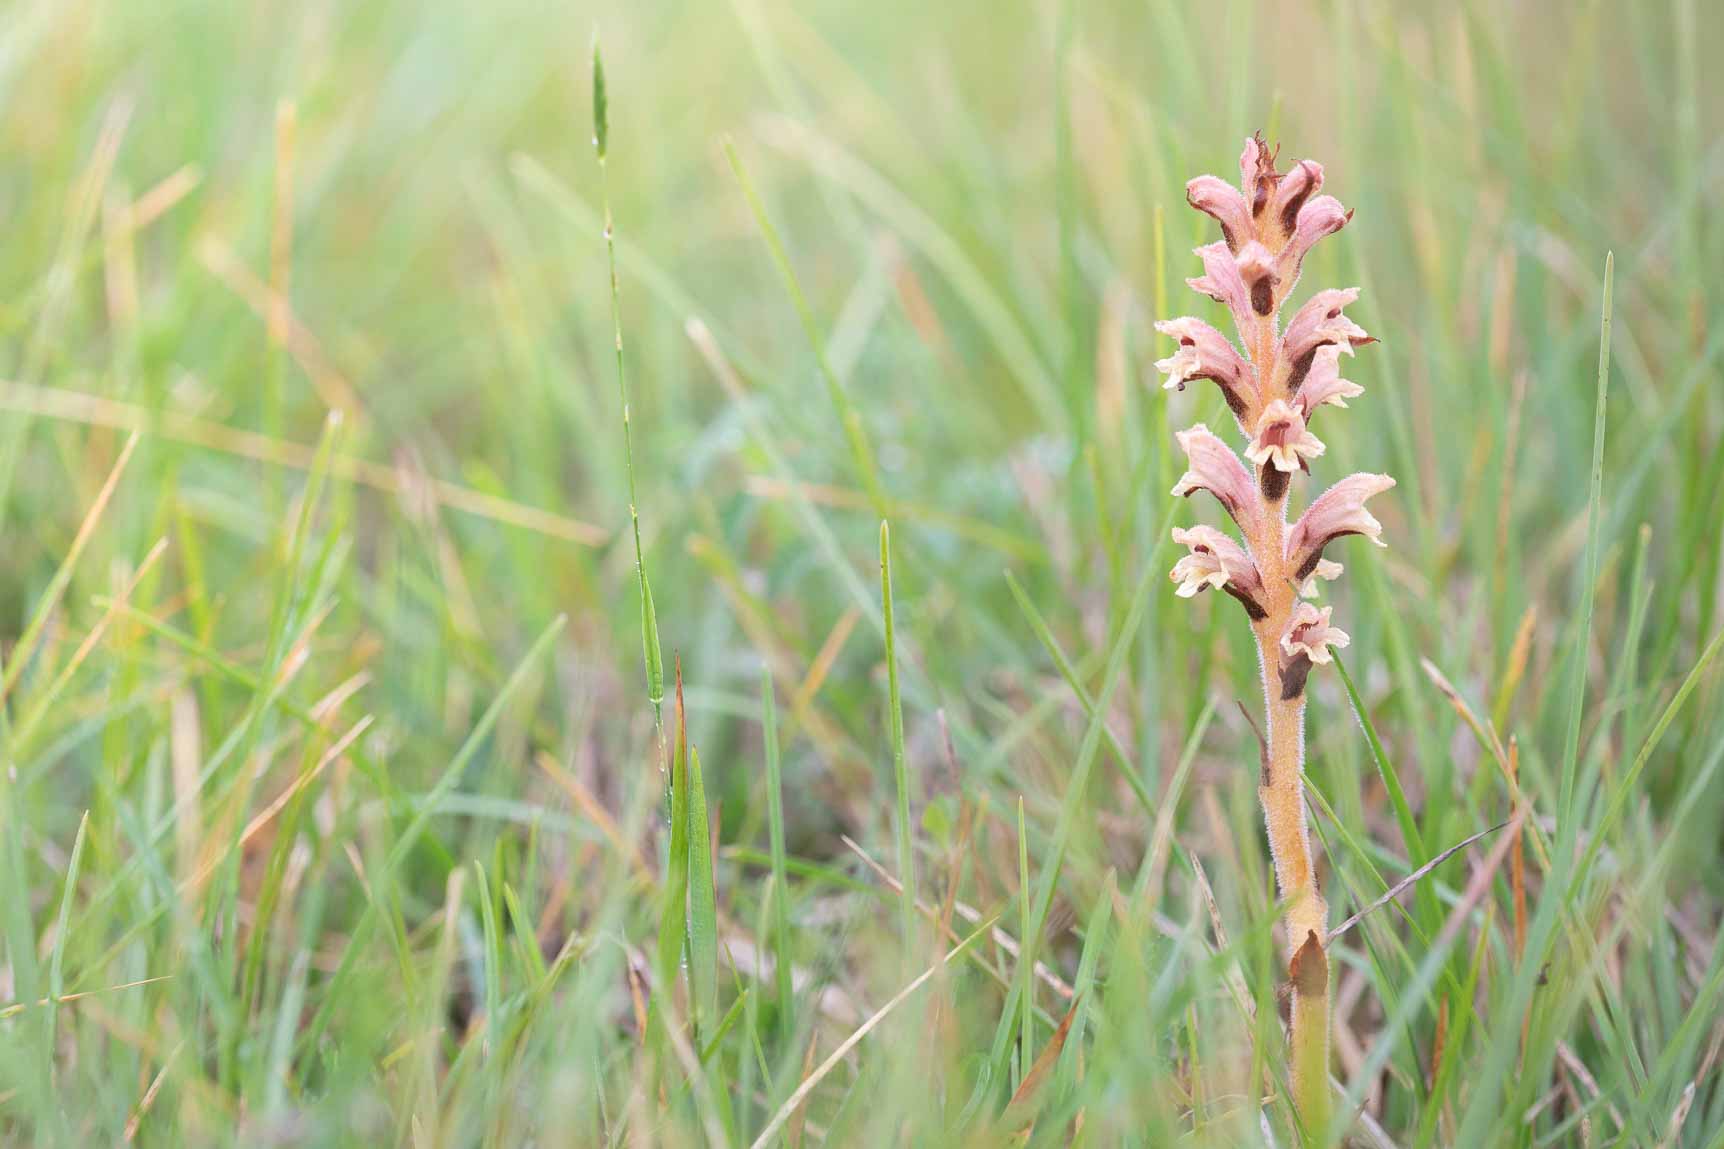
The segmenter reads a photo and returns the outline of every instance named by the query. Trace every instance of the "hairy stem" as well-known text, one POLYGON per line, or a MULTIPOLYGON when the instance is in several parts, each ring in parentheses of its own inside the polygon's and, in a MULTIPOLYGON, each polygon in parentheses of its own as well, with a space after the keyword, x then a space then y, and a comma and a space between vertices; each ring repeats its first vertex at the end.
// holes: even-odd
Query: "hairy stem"
POLYGON ((1305 1130, 1319 1137, 1328 1122, 1328 982, 1326 904, 1318 887, 1305 812, 1302 775, 1304 744, 1305 680, 1311 665, 1302 656, 1288 658, 1279 642, 1287 632, 1298 600, 1293 572, 1284 560, 1285 500, 1264 498, 1264 512, 1250 542, 1263 576, 1265 617, 1254 622, 1265 702, 1266 742, 1259 784, 1259 795, 1286 924, 1292 1001, 1290 1042, 1295 1103, 1305 1130))
MULTIPOLYGON (((1326 906, 1316 883, 1304 805, 1301 772, 1302 763, 1304 695, 1283 701, 1279 672, 1266 670, 1265 681, 1268 721, 1268 757, 1266 777, 1260 779, 1259 791, 1280 894, 1284 901, 1289 947, 1294 951, 1304 944, 1307 934, 1316 933, 1320 945, 1325 943, 1326 906)), ((1276 652, 1273 648, 1267 653, 1266 665, 1273 666, 1276 652)))

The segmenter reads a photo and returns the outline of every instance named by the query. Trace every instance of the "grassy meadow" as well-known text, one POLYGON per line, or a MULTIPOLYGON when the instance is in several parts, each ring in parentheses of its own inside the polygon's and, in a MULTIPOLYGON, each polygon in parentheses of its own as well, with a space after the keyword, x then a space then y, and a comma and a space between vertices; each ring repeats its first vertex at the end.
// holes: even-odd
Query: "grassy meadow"
POLYGON ((0 33, 0 1144, 177 1146, 1724 1146, 1724 570, 1723 9, 1700 0, 1407 4, 1375 0, 722 1, 13 1, 0 33), (1307 259, 1301 288, 1361 286, 1352 316, 1381 341, 1345 363, 1363 388, 1294 501, 1357 469, 1398 479, 1375 503, 1388 549, 1339 544, 1349 577, 1326 597, 1352 645, 1310 676, 1305 777, 1331 927, 1372 906, 1331 948, 1334 1122, 1306 1129, 1289 1102, 1284 948, 1256 784, 1262 701, 1252 637, 1225 596, 1175 597, 1169 529, 1221 516, 1168 493, 1185 465, 1174 431, 1231 422, 1213 386, 1163 391, 1157 318, 1224 313, 1184 287, 1216 227, 1184 203, 1188 177, 1234 174, 1242 140, 1254 130, 1320 162, 1354 220, 1307 259), (607 111, 595 127, 594 31, 602 43, 607 111))

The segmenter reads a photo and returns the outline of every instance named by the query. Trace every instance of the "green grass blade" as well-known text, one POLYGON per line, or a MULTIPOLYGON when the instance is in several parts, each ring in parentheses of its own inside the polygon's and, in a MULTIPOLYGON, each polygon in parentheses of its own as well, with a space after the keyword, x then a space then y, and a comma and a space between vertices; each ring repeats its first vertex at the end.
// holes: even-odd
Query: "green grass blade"
POLYGON ((641 539, 635 470, 632 417, 625 365, 620 295, 608 173, 608 93, 599 42, 595 35, 592 53, 593 140, 601 178, 603 231, 607 254, 618 397, 623 429, 625 471, 640 607, 640 621, 648 696, 654 712, 661 764, 665 757, 663 722, 664 677, 661 645, 654 602, 641 539))
POLYGON ((688 799, 689 973, 692 1022, 697 1042, 714 1025, 717 1014, 718 947, 716 895, 711 836, 705 787, 698 749, 691 747, 688 753, 688 799))
POLYGON ((10 652, 10 658, 0 675, 0 700, 7 698, 27 667, 48 622, 59 605, 78 562, 106 511, 139 441, 139 433, 130 435, 93 502, 70 546, 40 598, 24 630, 10 652))
POLYGON ((882 520, 879 538, 882 607, 888 680, 888 711, 896 804, 897 856, 899 878, 902 889, 900 900, 900 927, 906 965, 913 965, 920 950, 916 920, 917 880, 910 822, 910 799, 897 659, 891 572, 889 525, 882 520))
POLYGON ((762 735, 766 760, 769 837, 771 855, 774 971, 779 1018, 778 1023, 784 1031, 794 1032, 794 1006, 788 914, 789 887, 787 875, 782 772, 775 700, 770 670, 762 670, 762 735))
POLYGON ((672 750, 670 840, 661 889, 660 923, 657 940, 657 973, 664 992, 673 992, 686 944, 689 860, 689 818, 688 751, 685 712, 679 661, 676 676, 676 732, 672 750))
POLYGON ((1104 877, 1103 884, 1085 925, 1084 943, 1073 985, 1076 1013, 1060 1058, 1060 1094, 1068 1097, 1078 1084, 1079 1067, 1083 1058, 1082 1048, 1089 1020, 1101 958, 1110 952, 1109 935, 1114 899, 1117 892, 1117 872, 1110 868, 1104 877))
POLYGON ((1710 641, 1673 696, 1639 750, 1629 768, 1616 783, 1604 810, 1591 832, 1591 837, 1577 869, 1577 881, 1583 881, 1619 819, 1636 793, 1636 786, 1652 754, 1703 678, 1705 673, 1724 646, 1724 630, 1720 630, 1710 641))
POLYGON ((67 865, 64 885, 56 922, 54 940, 49 959, 47 1022, 46 1026, 49 1036, 51 1049, 60 1000, 64 993, 64 959, 70 913, 75 896, 87 838, 89 816, 86 810, 80 821, 72 852, 67 865))
POLYGON ((1020 1024, 1018 1054, 1020 1077, 1028 1074, 1034 1062, 1034 968, 1037 946, 1031 915, 1028 846, 1028 838, 1025 826, 1023 797, 1019 795, 1017 803, 1017 831, 1020 928, 1017 970, 1020 1000, 1020 1024))
POLYGON ((727 1035, 744 1013, 752 995, 749 989, 745 988, 739 992, 729 1008, 712 1032, 701 1052, 701 1061, 703 1065, 710 1065, 727 1035))
POLYGON ((1578 616, 1579 628, 1573 653, 1573 680, 1563 747, 1557 823, 1559 849, 1568 853, 1580 830, 1575 821, 1574 799, 1579 766, 1579 743, 1586 702, 1588 654, 1593 622, 1600 537, 1606 409, 1609 382, 1614 260, 1613 252, 1606 257, 1602 295, 1593 446, 1589 488, 1586 550, 1580 574, 1581 594, 1578 616))
POLYGON ((1430 859, 1397 771, 1386 751, 1352 678, 1339 655, 1331 651, 1336 668, 1342 680, 1353 712, 1365 734, 1373 759, 1388 795, 1412 865, 1418 867, 1430 859))

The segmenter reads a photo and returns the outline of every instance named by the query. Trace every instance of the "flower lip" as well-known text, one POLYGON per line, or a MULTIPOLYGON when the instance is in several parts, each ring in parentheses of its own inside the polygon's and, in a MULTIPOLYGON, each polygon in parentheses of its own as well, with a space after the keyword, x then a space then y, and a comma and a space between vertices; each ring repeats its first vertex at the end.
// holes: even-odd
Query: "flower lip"
POLYGON ((1180 584, 1175 593, 1180 597, 1190 598, 1207 589, 1224 587, 1230 579, 1218 556, 1208 551, 1194 550, 1176 562, 1170 573, 1170 577, 1180 584))
POLYGON ((1332 661, 1331 648, 1340 649, 1350 645, 1350 637, 1343 631, 1330 624, 1332 606, 1317 607, 1312 603, 1301 601, 1295 608, 1287 629, 1279 641, 1283 654, 1290 659, 1302 656, 1314 664, 1326 664, 1332 661))
POLYGON ((1246 451, 1246 457, 1259 466, 1272 466, 1281 472, 1290 473, 1304 466, 1304 460, 1321 456, 1326 446, 1307 429, 1304 416, 1298 408, 1282 399, 1276 399, 1267 406, 1258 419, 1255 436, 1246 451))
POLYGON ((1299 586, 1298 591, 1301 598, 1314 598, 1317 594, 1319 581, 1333 581, 1343 573, 1343 564, 1320 558, 1313 569, 1299 586))

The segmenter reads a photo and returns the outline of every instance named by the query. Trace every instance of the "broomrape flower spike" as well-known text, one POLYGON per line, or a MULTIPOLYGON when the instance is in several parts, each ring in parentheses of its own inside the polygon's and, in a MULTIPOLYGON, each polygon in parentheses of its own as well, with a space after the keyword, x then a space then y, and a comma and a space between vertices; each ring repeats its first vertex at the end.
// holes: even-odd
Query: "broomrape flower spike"
POLYGON ((1172 390, 1198 378, 1216 382, 1247 441, 1243 458, 1201 423, 1176 436, 1191 465, 1172 491, 1177 497, 1207 490, 1241 530, 1242 544, 1215 527, 1175 528, 1172 538, 1188 550, 1170 572, 1182 598, 1217 588, 1242 602, 1257 640, 1267 720, 1259 789, 1286 924, 1294 1101, 1306 1131, 1320 1136, 1328 1123, 1328 982, 1326 906, 1317 884, 1305 812, 1302 776, 1306 682, 1313 667, 1327 665, 1350 638, 1331 623, 1332 608, 1306 601, 1343 569, 1323 553, 1332 541, 1356 534, 1382 546, 1380 522, 1365 508, 1368 499, 1395 486, 1392 477, 1363 473, 1346 476, 1320 495, 1289 526, 1286 505, 1292 477, 1326 452, 1308 426, 1321 406, 1345 409, 1364 389, 1341 375, 1340 358, 1375 340, 1343 313, 1358 297, 1358 288, 1318 290, 1281 326, 1280 313, 1300 277, 1304 256, 1317 241, 1345 226, 1352 215, 1333 196, 1323 195, 1324 169, 1307 159, 1284 172, 1259 134, 1244 143, 1238 187, 1206 174, 1186 185, 1189 204, 1219 221, 1223 240, 1196 249, 1204 271, 1188 285, 1228 307, 1239 343, 1197 318, 1168 319, 1155 326, 1178 343, 1174 354, 1156 364, 1172 390))

